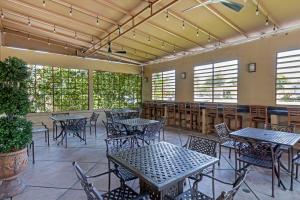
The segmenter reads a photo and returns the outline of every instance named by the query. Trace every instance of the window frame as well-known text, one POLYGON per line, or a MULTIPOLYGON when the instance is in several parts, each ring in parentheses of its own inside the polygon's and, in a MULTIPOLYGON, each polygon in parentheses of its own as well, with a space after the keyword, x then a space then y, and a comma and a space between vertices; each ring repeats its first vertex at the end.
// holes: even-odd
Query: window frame
MULTIPOLYGON (((157 72, 155 72, 151 74, 151 99, 154 101, 175 101, 176 99, 176 70, 174 69, 170 69, 172 70, 168 70, 157 72), (166 90, 166 92, 170 92, 174 93, 174 96, 172 96, 172 100, 168 100, 164 99, 164 85, 165 87, 164 80, 164 73, 167 73, 167 75, 175 73, 174 74, 174 76, 167 76, 165 77, 170 77, 172 78, 171 81, 174 80, 174 91, 172 90, 166 90), (153 96, 153 79, 153 75, 155 74, 161 74, 162 79, 161 77, 162 82, 161 87, 161 95, 160 99, 154 99, 153 96)), ((167 82, 168 84, 166 85, 169 85, 169 82, 167 82)), ((169 81, 171 80, 166 80, 169 81)), ((173 83, 172 81, 171 83, 173 83)))

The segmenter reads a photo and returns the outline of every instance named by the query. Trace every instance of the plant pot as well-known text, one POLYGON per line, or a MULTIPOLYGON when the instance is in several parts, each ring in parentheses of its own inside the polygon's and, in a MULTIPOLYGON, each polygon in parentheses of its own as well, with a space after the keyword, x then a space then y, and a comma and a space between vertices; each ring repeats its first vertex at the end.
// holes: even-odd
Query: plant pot
POLYGON ((24 149, 19 151, 8 153, 0 154, 0 181, 1 179, 2 183, 0 186, 0 199, 10 198, 11 197, 15 196, 20 193, 25 189, 25 185, 19 176, 26 169, 28 162, 27 148, 24 149))

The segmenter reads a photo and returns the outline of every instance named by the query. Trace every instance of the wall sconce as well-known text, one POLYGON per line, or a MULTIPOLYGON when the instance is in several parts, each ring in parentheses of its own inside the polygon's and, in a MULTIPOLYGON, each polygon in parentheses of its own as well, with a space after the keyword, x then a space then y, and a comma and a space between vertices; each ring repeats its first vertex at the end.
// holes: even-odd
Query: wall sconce
POLYGON ((180 75, 181 80, 182 79, 186 79, 186 72, 182 72, 180 75))
POLYGON ((144 82, 148 82, 148 77, 144 77, 144 82))
POLYGON ((256 63, 249 63, 248 66, 248 71, 249 73, 256 72, 256 63))

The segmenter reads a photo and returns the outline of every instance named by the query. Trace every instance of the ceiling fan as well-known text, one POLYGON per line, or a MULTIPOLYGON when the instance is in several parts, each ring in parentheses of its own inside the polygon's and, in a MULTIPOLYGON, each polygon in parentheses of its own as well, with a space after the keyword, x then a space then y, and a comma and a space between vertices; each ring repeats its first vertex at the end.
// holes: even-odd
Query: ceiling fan
POLYGON ((220 3, 229 8, 237 12, 238 12, 245 6, 241 4, 233 1, 231 0, 208 0, 204 2, 199 4, 186 9, 181 12, 186 12, 202 6, 212 4, 220 3))
POLYGON ((113 53, 120 54, 125 54, 128 53, 124 50, 121 50, 113 52, 111 48, 111 42, 108 42, 108 51, 107 52, 111 54, 113 53))

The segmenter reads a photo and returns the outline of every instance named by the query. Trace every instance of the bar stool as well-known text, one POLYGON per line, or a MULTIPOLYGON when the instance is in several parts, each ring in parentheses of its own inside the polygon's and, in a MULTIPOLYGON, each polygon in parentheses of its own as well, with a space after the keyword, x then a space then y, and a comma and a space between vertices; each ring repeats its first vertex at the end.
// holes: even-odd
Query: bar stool
POLYGON ((215 129, 214 126, 219 123, 219 118, 218 105, 214 103, 207 103, 206 105, 205 103, 206 115, 205 114, 206 122, 206 127, 207 133, 214 133, 215 129))
POLYGON ((175 120, 175 124, 182 128, 186 128, 186 104, 184 103, 178 103, 177 116, 175 120))
POLYGON ((202 111, 199 103, 192 103, 190 104, 191 112, 190 110, 191 114, 191 129, 194 130, 198 130, 200 133, 202 130, 202 111))
POLYGON ((188 130, 192 130, 192 123, 191 108, 191 103, 186 103, 185 106, 185 128, 190 129, 188 130))
POLYGON ((267 108, 266 106, 252 105, 250 106, 249 107, 250 110, 249 115, 249 127, 252 127, 254 121, 254 127, 257 128, 259 123, 266 124, 268 124, 268 117, 267 108))
POLYGON ((295 125, 296 127, 300 127, 300 108, 295 108, 289 107, 288 109, 287 107, 288 115, 288 123, 289 127, 291 125, 295 125))
POLYGON ((161 102, 157 103, 159 102, 155 103, 155 118, 156 120, 161 119, 164 115, 164 106, 161 102))
POLYGON ((227 124, 228 124, 230 130, 237 130, 242 128, 242 122, 243 120, 242 115, 238 115, 238 110, 237 105, 228 105, 224 104, 223 107, 223 122, 227 124), (234 120, 234 127, 231 127, 231 121, 234 120))
POLYGON ((167 125, 171 126, 175 126, 175 119, 176 111, 175 104, 173 103, 169 103, 171 104, 167 104, 167 125))
POLYGON ((143 118, 149 119, 150 117, 150 113, 149 106, 148 102, 143 102, 142 105, 142 114, 143 118))
POLYGON ((149 110, 150 114, 149 119, 153 119, 154 121, 155 117, 155 102, 150 102, 149 105, 149 110))

